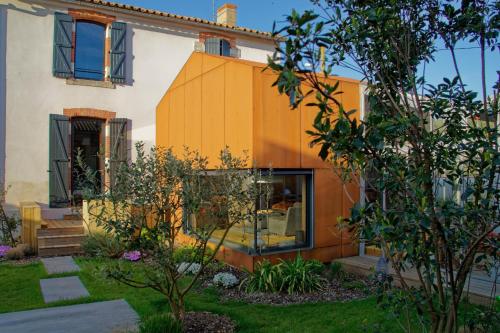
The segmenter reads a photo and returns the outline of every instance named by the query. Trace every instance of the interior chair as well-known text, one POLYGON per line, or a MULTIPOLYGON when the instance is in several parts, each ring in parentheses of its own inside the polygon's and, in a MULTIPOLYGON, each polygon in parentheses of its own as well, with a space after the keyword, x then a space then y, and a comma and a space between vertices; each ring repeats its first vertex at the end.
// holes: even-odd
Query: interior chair
POLYGON ((286 236, 295 236, 297 231, 302 229, 301 223, 302 211, 302 207, 298 205, 294 206, 288 208, 286 215, 285 220, 271 219, 269 225, 269 232, 273 234, 281 235, 286 236))

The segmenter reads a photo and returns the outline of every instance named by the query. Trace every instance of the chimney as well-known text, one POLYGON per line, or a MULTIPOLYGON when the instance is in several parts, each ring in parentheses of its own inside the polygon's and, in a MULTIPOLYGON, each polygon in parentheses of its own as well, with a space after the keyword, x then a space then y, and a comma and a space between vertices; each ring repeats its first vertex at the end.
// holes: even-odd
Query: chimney
POLYGON ((221 6, 217 9, 217 23, 224 24, 231 26, 236 26, 237 6, 233 4, 226 3, 221 6))

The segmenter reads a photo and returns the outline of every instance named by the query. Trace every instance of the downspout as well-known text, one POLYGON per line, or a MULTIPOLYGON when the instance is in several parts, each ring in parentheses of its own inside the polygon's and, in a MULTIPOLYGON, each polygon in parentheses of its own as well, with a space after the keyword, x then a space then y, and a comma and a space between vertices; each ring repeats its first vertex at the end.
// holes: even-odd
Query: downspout
MULTIPOLYGON (((361 82, 359 86, 360 106, 360 122, 364 121, 365 113, 365 105, 366 83, 361 82)), ((362 170, 360 174, 360 206, 363 207, 365 206, 366 198, 366 184, 364 174, 364 170, 362 170)), ((358 249, 359 256, 366 256, 366 246, 364 238, 361 233, 359 243, 359 251, 358 249)))

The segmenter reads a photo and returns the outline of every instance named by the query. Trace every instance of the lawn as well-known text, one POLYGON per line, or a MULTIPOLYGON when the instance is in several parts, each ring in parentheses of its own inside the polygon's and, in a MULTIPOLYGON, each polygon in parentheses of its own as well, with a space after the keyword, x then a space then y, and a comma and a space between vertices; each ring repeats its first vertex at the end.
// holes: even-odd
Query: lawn
MULTIPOLYGON (((247 304, 240 302, 220 302, 215 289, 207 289, 202 292, 193 291, 187 300, 187 309, 197 311, 208 311, 228 315, 238 323, 238 332, 368 332, 372 331, 393 332, 400 331, 399 327, 395 321, 389 319, 387 314, 377 307, 374 298, 343 303, 339 302, 284 306, 259 305, 247 304)), ((78 274, 92 296, 79 300, 54 303, 53 306, 124 298, 143 317, 162 311, 168 311, 168 306, 162 295, 149 289, 136 289, 101 278, 93 269, 100 264, 101 260, 77 258, 77 262, 83 270, 78 274)), ((48 277, 41 263, 35 263, 24 266, 14 266, 6 264, 0 264, 0 313, 46 307, 43 301, 39 286, 39 279, 48 277)))

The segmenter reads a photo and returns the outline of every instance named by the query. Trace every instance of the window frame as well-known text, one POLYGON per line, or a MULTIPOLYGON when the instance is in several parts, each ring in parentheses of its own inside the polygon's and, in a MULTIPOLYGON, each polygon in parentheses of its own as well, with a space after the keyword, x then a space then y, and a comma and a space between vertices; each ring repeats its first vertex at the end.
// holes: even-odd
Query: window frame
POLYGON ((108 24, 97 21, 86 19, 74 19, 74 36, 73 47, 74 51, 73 74, 73 78, 77 80, 86 80, 98 82, 104 82, 108 80, 106 73, 106 65, 107 61, 106 57, 108 56, 106 41, 107 36, 108 24), (88 23, 103 27, 103 51, 102 74, 102 79, 89 78, 81 77, 77 76, 77 71, 76 67, 77 59, 77 39, 78 35, 77 30, 78 23, 88 23))
MULTIPOLYGON (((314 204, 314 169, 271 169, 259 168, 263 176, 287 176, 304 176, 306 184, 305 202, 306 206, 305 222, 306 226, 305 231, 305 241, 303 245, 292 245, 269 249, 257 247, 257 240, 255 236, 252 247, 243 245, 228 241, 226 237, 223 244, 225 247, 235 251, 246 253, 253 256, 292 252, 297 251, 314 249, 314 227, 315 223, 314 204)), ((191 226, 187 215, 183 211, 183 232, 187 235, 194 236, 191 232, 191 226)), ((220 240, 219 238, 211 237, 208 242, 217 244, 220 240)), ((218 172, 214 170, 207 173, 207 176, 215 176, 218 172)))
POLYGON ((255 243, 252 255, 262 255, 282 253, 304 250, 309 250, 314 248, 314 236, 313 234, 315 221, 314 208, 314 169, 290 169, 282 168, 284 169, 277 168, 279 169, 260 169, 263 173, 263 175, 269 175, 270 172, 272 176, 305 176, 306 186, 306 196, 305 200, 306 204, 306 217, 305 244, 301 246, 286 246, 275 249, 259 249, 256 251, 255 243))
POLYGON ((203 44, 205 49, 205 53, 213 55, 220 56, 231 57, 231 49, 232 49, 231 45, 231 41, 228 39, 223 37, 213 36, 214 37, 209 37, 204 40, 203 44), (207 49, 207 42, 209 42, 210 41, 217 41, 219 45, 218 51, 219 50, 218 54, 208 52, 207 49), (225 49, 227 49, 227 54, 223 54, 225 49), (224 45, 225 47, 222 46, 224 45))

